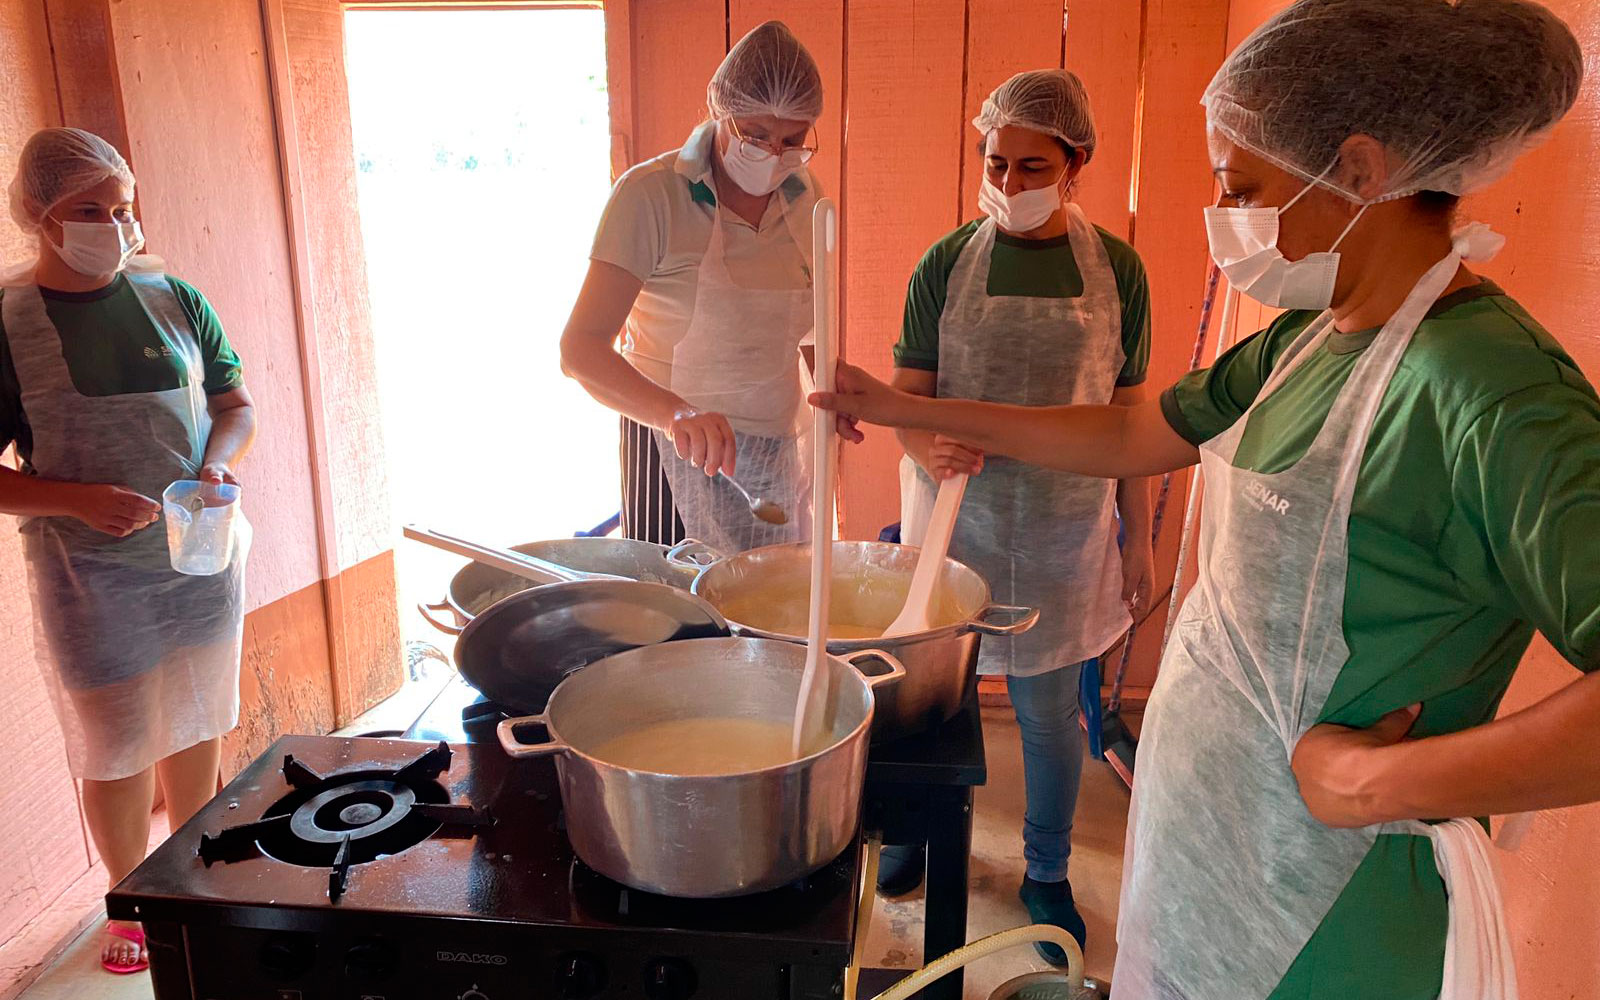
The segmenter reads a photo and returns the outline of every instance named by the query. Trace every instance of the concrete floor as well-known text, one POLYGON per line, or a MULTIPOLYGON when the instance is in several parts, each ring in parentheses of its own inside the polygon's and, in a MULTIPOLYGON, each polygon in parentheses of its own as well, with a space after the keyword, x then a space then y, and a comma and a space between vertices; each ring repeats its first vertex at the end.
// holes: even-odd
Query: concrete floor
MULTIPOLYGON (((1020 834, 1023 800, 1019 736, 1008 708, 985 708, 984 716, 990 783, 977 792, 969 910, 969 940, 1029 922, 1016 893, 1023 869, 1020 834)), ((1108 978, 1114 958, 1114 930, 1128 797, 1125 787, 1107 765, 1089 761, 1086 767, 1075 831, 1071 871, 1075 894, 1088 925, 1087 967, 1090 976, 1108 978)), ((100 925, 94 924, 21 996, 26 1000, 149 1000, 152 995, 148 974, 116 978, 98 967, 100 925)), ((867 945, 868 966, 915 968, 921 964, 922 907, 920 893, 896 901, 877 901, 867 945)), ((983 960, 968 968, 966 1000, 985 1000, 996 986, 1015 976, 1046 967, 1027 946, 983 960)))

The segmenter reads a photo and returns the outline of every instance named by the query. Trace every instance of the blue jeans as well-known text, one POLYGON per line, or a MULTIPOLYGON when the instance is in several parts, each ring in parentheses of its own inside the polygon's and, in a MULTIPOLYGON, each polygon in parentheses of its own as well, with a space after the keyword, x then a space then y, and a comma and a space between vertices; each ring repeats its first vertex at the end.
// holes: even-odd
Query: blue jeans
POLYGON ((1071 847, 1070 839, 1083 765, 1083 744, 1078 722, 1081 663, 1031 677, 1007 676, 1007 688, 1021 732, 1026 800, 1023 840, 1028 878, 1042 882, 1057 882, 1066 878, 1071 847))

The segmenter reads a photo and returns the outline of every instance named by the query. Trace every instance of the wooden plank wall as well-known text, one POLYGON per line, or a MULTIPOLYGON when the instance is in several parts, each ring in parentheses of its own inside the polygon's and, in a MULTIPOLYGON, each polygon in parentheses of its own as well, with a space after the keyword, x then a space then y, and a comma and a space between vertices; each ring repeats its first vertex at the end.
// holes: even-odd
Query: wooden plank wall
MULTIPOLYGON (((92 862, 60 735, 33 649, 31 596, 14 518, 0 516, 0 647, 6 651, 0 659, 0 753, 15 764, 10 781, 0 782, 0 943, 4 943, 88 869, 92 862)), ((9 184, 23 144, 36 129, 61 123, 61 104, 53 69, 45 3, 34 0, 0 4, 0 183, 9 184)), ((13 225, 8 213, 0 213, 0 266, 18 264, 34 256, 34 243, 13 225)), ((9 959, 0 959, 0 991, 9 977, 9 959)))
MULTIPOLYGON (((1152 295, 1153 346, 1148 387, 1157 393, 1177 380, 1188 367, 1198 326, 1210 260, 1200 210, 1212 201, 1214 184, 1206 151, 1203 109, 1198 102, 1224 55, 1229 11, 1227 0, 1146 0, 1143 12, 1142 49, 1132 182, 1132 240, 1149 272, 1152 295)), ((1156 547, 1157 596, 1173 581, 1191 472, 1186 470, 1173 476, 1165 523, 1156 547)), ((1142 689, 1154 683, 1168 603, 1157 601, 1136 642, 1127 682, 1142 689)))
MULTIPOLYGON (((851 0, 847 13, 848 128, 843 211, 844 254, 843 357, 886 377, 891 369, 890 347, 898 337, 907 278, 926 248, 957 224, 960 204, 961 146, 974 136, 963 123, 966 4, 961 0, 851 0)), ((874 538, 882 526, 898 519, 898 445, 891 431, 869 427, 866 444, 842 450, 838 514, 845 537, 874 538)))
MULTIPOLYGON (((1097 155, 1080 181, 1079 198, 1091 219, 1144 250, 1159 308, 1153 386, 1178 372, 1188 357, 1206 258, 1198 210, 1210 194, 1197 99, 1221 57, 1228 10, 1224 0, 674 0, 667 20, 660 0, 607 0, 616 148, 631 151, 618 168, 678 146, 703 112, 703 87, 729 41, 770 17, 782 18, 818 58, 828 97, 814 170, 844 214, 844 348, 847 358, 885 376, 891 368, 890 347, 898 336, 906 282, 918 259, 937 238, 976 215, 981 166, 970 121, 991 89, 1019 70, 1066 65, 1080 74, 1091 94, 1099 136, 1097 155), (1142 116, 1150 116, 1155 163, 1142 186, 1135 188, 1142 116), (1170 62, 1146 81, 1142 71, 1151 52, 1170 62), (1144 233, 1135 232, 1134 207, 1150 222, 1144 233), (1146 103, 1140 85, 1166 89, 1146 103)), ((870 538, 898 517, 897 446, 891 433, 869 429, 866 445, 844 450, 839 501, 842 534, 870 538)))

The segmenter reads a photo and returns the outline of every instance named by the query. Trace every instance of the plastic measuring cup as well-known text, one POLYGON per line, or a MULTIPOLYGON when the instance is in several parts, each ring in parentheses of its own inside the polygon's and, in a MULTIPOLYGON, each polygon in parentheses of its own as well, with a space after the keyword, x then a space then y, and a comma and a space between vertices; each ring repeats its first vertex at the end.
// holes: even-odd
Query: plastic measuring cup
POLYGON ((172 568, 179 573, 196 576, 216 575, 227 568, 232 558, 235 540, 235 521, 238 513, 241 490, 237 485, 203 483, 189 479, 172 483, 161 495, 172 568))

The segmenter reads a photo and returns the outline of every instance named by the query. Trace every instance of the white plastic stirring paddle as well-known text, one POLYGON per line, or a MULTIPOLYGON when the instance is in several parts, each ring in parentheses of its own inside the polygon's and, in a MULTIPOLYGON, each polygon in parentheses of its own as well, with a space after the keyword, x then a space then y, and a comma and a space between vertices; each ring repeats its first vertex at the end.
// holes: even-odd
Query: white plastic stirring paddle
POLYGON ((905 604, 897 617, 884 632, 884 636, 897 636, 933 628, 937 588, 968 479, 967 474, 958 474, 941 482, 924 535, 905 604))
MULTIPOLYGON (((826 647, 830 605, 834 491, 838 443, 833 412, 816 408, 813 412, 814 472, 811 581, 807 657, 796 707, 792 747, 796 758, 803 756, 825 725, 828 690, 826 647)), ((832 392, 837 359, 836 314, 836 280, 837 214, 832 199, 822 198, 813 212, 814 380, 819 391, 832 392)))

